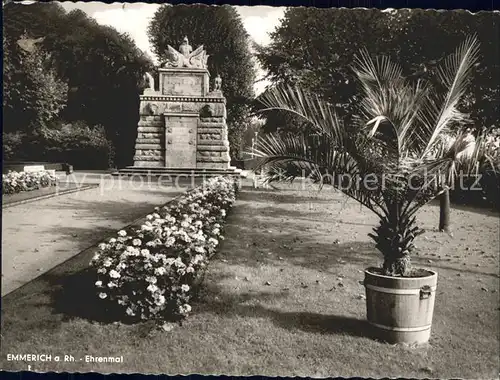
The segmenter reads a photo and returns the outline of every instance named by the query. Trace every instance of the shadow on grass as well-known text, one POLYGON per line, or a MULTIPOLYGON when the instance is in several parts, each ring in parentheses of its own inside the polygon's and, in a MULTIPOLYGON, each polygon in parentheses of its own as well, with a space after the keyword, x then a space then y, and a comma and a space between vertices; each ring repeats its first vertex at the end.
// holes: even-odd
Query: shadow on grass
POLYGON ((285 204, 295 203, 298 204, 310 202, 319 203, 340 203, 345 202, 345 198, 341 194, 330 191, 326 193, 310 189, 303 189, 304 195, 298 196, 297 194, 297 190, 287 189, 260 189, 262 188, 255 189, 244 187, 240 193, 239 196, 240 201, 266 203, 270 202, 285 204), (330 195, 335 194, 335 198, 326 199, 325 194, 330 195))
MULTIPOLYGON (((232 264, 243 264, 249 266, 259 266, 263 264, 280 265, 288 263, 302 267, 322 271, 337 267, 341 267, 342 263, 357 264, 364 266, 372 265, 377 258, 377 252, 373 243, 369 241, 338 241, 334 228, 330 233, 325 234, 324 230, 318 231, 324 224, 324 220, 306 218, 312 213, 308 210, 302 210, 298 208, 294 210, 284 209, 271 205, 265 208, 254 208, 251 203, 244 202, 238 205, 231 213, 224 233, 227 237, 221 252, 225 259, 232 264)), ((358 223, 362 228, 370 228, 370 224, 358 223)))
POLYGON ((259 292, 232 294, 225 292, 219 284, 221 279, 216 279, 206 286, 198 301, 197 310, 201 313, 210 313, 228 316, 237 316, 247 318, 264 318, 270 320, 279 327, 293 332, 297 330, 314 333, 327 334, 344 334, 359 337, 374 337, 370 334, 372 330, 367 321, 347 316, 329 315, 311 312, 295 311, 283 311, 263 306, 262 303, 286 297, 288 293, 259 292))
POLYGON ((97 279, 96 273, 92 269, 88 268, 71 274, 60 276, 52 274, 48 274, 46 279, 53 290, 51 294, 53 313, 62 315, 62 321, 68 321, 75 318, 81 318, 89 321, 103 323, 107 324, 115 322, 130 324, 135 322, 124 317, 124 313, 117 305, 97 297, 95 283, 97 279))

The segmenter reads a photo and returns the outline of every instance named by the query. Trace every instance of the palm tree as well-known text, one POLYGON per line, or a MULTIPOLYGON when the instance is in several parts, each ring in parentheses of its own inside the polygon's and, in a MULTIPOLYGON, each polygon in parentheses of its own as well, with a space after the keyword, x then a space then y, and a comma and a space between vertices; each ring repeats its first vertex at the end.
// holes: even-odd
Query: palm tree
POLYGON ((439 91, 423 80, 412 82, 403 77, 401 68, 386 57, 372 59, 365 50, 358 55, 352 67, 361 87, 361 93, 356 112, 348 125, 338 118, 334 108, 319 97, 297 87, 279 86, 269 89, 257 99, 264 105, 259 112, 280 111, 290 112, 307 121, 311 126, 310 132, 302 135, 273 134, 261 137, 255 151, 259 159, 259 167, 269 167, 267 181, 290 180, 305 176, 322 185, 332 185, 376 214, 380 222, 371 236, 384 257, 383 274, 405 277, 412 272, 410 254, 414 248, 413 240, 423 232, 416 224, 416 214, 421 207, 444 191, 442 176, 449 176, 456 172, 460 154, 471 145, 462 132, 449 144, 442 144, 441 136, 449 131, 453 126, 466 120, 466 116, 457 107, 466 90, 472 69, 478 59, 479 47, 475 37, 466 40, 456 51, 443 61, 436 75, 446 91, 439 91), (316 144, 309 144, 312 133, 316 135, 316 144))

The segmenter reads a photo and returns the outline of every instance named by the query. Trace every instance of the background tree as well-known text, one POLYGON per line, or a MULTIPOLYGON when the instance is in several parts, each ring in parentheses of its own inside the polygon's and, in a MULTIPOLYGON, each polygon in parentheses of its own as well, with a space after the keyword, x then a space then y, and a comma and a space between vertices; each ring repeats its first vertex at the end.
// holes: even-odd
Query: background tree
MULTIPOLYGON (((285 13, 283 21, 272 34, 272 42, 269 47, 259 49, 258 58, 272 83, 295 84, 315 93, 336 105, 340 116, 348 117, 357 101, 354 80, 350 67, 355 55, 363 48, 367 48, 370 54, 385 55, 400 62, 405 75, 430 80, 435 86, 436 68, 445 56, 446 47, 456 45, 468 35, 476 34, 481 46, 481 61, 475 69, 472 86, 461 102, 461 110, 469 113, 478 129, 484 126, 498 125, 500 85, 499 42, 490 36, 498 34, 500 14, 492 12, 484 12, 474 16, 466 12, 431 12, 420 10, 396 10, 384 12, 374 10, 290 8, 285 13)), ((265 129, 272 130, 276 128, 269 124, 265 129)))
MULTIPOLYGON (((51 54, 52 66, 63 81, 68 83, 68 97, 66 106, 61 115, 62 120, 66 122, 82 121, 91 126, 102 125, 108 139, 112 141, 116 153, 115 162, 116 166, 124 166, 132 163, 138 118, 139 97, 143 74, 152 67, 152 63, 146 55, 136 47, 130 36, 118 32, 113 28, 101 25, 78 9, 67 14, 58 3, 37 3, 28 7, 20 4, 9 4, 4 7, 5 18, 4 27, 7 48, 12 61, 16 62, 18 52, 12 49, 19 38, 26 30, 32 38, 45 37, 41 43, 42 48, 51 54)), ((15 83, 7 81, 3 87, 14 87, 15 83)))
POLYGON ((3 36, 4 50, 3 58, 4 70, 3 74, 4 88, 3 94, 4 132, 16 132, 31 133, 47 126, 50 121, 54 119, 65 106, 67 99, 67 84, 59 78, 51 66, 51 60, 49 55, 37 46, 37 41, 24 34, 16 41, 7 42, 3 36))
POLYGON ((162 5, 155 14, 148 28, 148 35, 154 52, 160 59, 164 57, 168 44, 177 49, 184 36, 188 36, 190 44, 195 48, 203 44, 209 55, 208 68, 213 78, 219 73, 223 80, 222 89, 227 101, 227 117, 231 155, 234 159, 240 155, 242 137, 248 116, 250 104, 254 96, 253 87, 255 79, 255 70, 250 52, 248 35, 238 14, 232 6, 180 5, 162 5))

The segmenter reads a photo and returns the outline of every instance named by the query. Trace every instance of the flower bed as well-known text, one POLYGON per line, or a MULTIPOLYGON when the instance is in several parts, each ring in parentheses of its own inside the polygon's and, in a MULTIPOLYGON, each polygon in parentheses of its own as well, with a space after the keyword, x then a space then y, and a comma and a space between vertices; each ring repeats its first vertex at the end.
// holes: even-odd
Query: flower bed
POLYGON ((55 186, 57 185, 56 177, 47 171, 31 172, 21 172, 9 171, 8 173, 2 175, 2 182, 3 194, 14 194, 26 191, 31 191, 46 187, 55 186))
POLYGON ((191 310, 190 301, 194 293, 194 288, 200 283, 208 261, 215 252, 220 240, 223 240, 222 228, 227 212, 233 206, 237 188, 234 179, 219 177, 208 180, 205 184, 190 191, 162 208, 156 208, 154 213, 147 216, 147 220, 143 225, 119 231, 118 236, 100 245, 90 264, 97 272, 97 293, 100 298, 118 304, 120 309, 129 317, 135 319, 163 321, 174 318, 178 319, 187 316, 191 310))

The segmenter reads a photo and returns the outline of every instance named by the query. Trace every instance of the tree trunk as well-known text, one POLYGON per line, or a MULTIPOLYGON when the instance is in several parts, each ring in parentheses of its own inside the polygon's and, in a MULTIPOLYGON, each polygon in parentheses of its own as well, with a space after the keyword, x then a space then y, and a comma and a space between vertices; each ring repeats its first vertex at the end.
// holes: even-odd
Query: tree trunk
POLYGON ((449 189, 447 189, 439 196, 440 204, 440 208, 439 231, 444 232, 450 233, 450 200, 449 189))

